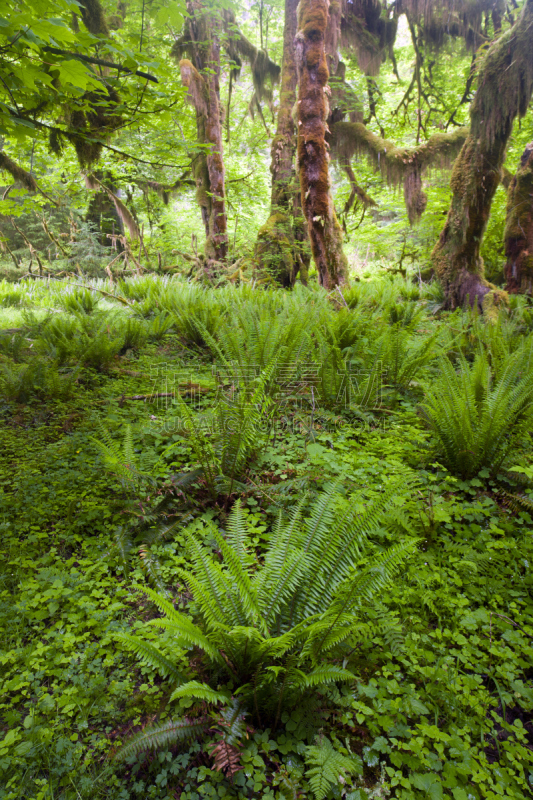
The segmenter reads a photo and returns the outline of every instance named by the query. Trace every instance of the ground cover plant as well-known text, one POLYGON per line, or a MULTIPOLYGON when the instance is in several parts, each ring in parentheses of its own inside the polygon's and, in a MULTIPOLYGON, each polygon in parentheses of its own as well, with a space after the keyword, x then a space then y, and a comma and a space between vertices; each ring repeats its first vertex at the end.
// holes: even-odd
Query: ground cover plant
POLYGON ((501 308, 491 325, 475 309, 441 311, 435 285, 375 269, 342 293, 298 285, 293 291, 249 285, 206 288, 175 278, 147 274, 117 283, 79 276, 58 281, 32 279, 0 286, 1 473, 0 700, 0 798, 26 798, 286 798, 523 798, 531 795, 533 778, 532 596, 531 581, 533 495, 530 436, 533 394, 529 366, 533 320, 526 301, 501 308))
POLYGON ((1 0, 0 23, 0 800, 503 800, 533 797, 533 446, 533 0, 1 0))

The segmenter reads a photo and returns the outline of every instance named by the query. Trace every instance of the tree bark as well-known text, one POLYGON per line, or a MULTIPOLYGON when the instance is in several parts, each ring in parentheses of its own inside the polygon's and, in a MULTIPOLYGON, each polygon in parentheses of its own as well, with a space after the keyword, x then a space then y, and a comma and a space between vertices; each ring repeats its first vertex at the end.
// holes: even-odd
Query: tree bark
POLYGON ((328 109, 327 95, 330 91, 328 84, 329 73, 325 48, 328 20, 329 0, 301 0, 298 12, 298 33, 296 37, 296 58, 299 76, 298 117, 298 162, 300 177, 302 207, 307 221, 313 256, 318 270, 321 285, 328 289, 345 282, 347 273, 347 260, 342 247, 342 230, 337 219, 332 198, 329 171, 329 160, 326 141, 328 109))
POLYGON ((507 214, 504 238, 507 260, 504 270, 505 277, 507 282, 506 291, 513 293, 533 294, 533 141, 526 146, 516 175, 512 179, 508 191, 507 214))
POLYGON ((201 211, 206 233, 205 255, 208 260, 222 261, 226 258, 228 245, 227 220, 225 205, 225 175, 222 138, 222 111, 220 101, 220 45, 217 29, 217 22, 199 0, 190 0, 187 4, 189 16, 186 22, 188 38, 187 48, 192 60, 180 59, 180 70, 183 83, 187 86, 189 99, 196 111, 197 141, 202 147, 196 156, 193 169, 197 190, 197 198, 201 211))
POLYGON ((500 181, 505 151, 515 118, 526 113, 533 89, 533 48, 531 44, 533 20, 533 0, 527 0, 515 25, 495 42, 489 49, 481 64, 476 95, 471 108, 471 121, 470 132, 454 165, 451 182, 453 196, 446 223, 432 255, 435 270, 444 287, 446 307, 452 308, 468 303, 487 309, 500 298, 494 287, 485 280, 480 249, 494 194, 500 181))
MULTIPOLYGON (((103 190, 96 190, 91 197, 85 219, 91 225, 100 245, 107 247, 113 247, 113 236, 124 235, 124 226, 110 197, 103 190)), ((112 192, 116 194, 117 188, 110 173, 106 171, 97 171, 94 176, 107 185, 112 192)), ((123 249, 122 244, 115 240, 117 249, 120 253, 123 249)))
POLYGON ((295 58, 295 38, 297 31, 297 10, 298 0, 285 0, 285 13, 281 83, 276 134, 272 141, 270 170, 272 175, 271 206, 269 219, 259 231, 255 254, 260 266, 267 269, 281 285, 288 287, 293 285, 299 272, 305 277, 310 258, 306 251, 304 222, 298 196, 299 188, 294 170, 296 149, 296 132, 292 112, 296 99, 298 76, 295 58))

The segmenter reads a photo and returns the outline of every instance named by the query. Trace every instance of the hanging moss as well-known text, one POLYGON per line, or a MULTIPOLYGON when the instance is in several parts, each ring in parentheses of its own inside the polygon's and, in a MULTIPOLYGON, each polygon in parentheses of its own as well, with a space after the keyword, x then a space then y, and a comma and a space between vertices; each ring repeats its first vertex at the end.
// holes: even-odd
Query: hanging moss
POLYGON ((181 190, 195 185, 195 181, 190 177, 191 171, 187 169, 174 183, 170 184, 152 180, 142 180, 136 179, 132 181, 144 192, 150 191, 154 192, 162 199, 164 204, 168 205, 170 198, 177 195, 181 190))
MULTIPOLYGON (((102 150, 102 144, 98 141, 92 141, 92 139, 106 140, 122 123, 122 115, 118 109, 120 102, 120 97, 113 87, 106 85, 103 89, 103 93, 94 91, 85 93, 81 99, 84 107, 72 108, 67 112, 67 118, 72 130, 68 137, 74 144, 81 168, 89 168, 98 160, 102 150), (72 131, 79 131, 78 135, 72 131)), ((50 139, 51 146, 55 143, 50 139)))
POLYGON ((298 115, 298 161, 303 212, 307 221, 312 251, 322 285, 329 288, 341 283, 346 279, 347 261, 342 248, 342 232, 336 217, 330 189, 329 168, 329 158, 325 139, 327 118, 329 109, 327 101, 329 72, 326 59, 325 40, 328 21, 328 0, 301 0, 298 10, 298 33, 296 39, 296 58, 299 76, 298 115))
POLYGON ((115 13, 109 17, 109 28, 112 30, 118 30, 123 28, 126 16, 127 10, 127 4, 123 0, 119 0, 117 4, 115 13))
POLYGON ((234 65, 234 76, 238 77, 243 61, 249 62, 251 70, 256 97, 260 100, 272 101, 272 87, 279 81, 281 70, 280 66, 271 60, 266 51, 258 48, 244 36, 237 26, 234 13, 229 10, 224 10, 224 19, 226 35, 224 42, 225 48, 234 65))
POLYGON ((54 155, 59 156, 62 154, 64 147, 64 138, 61 131, 55 128, 49 131, 48 145, 50 150, 54 155))
POLYGON ((484 265, 479 253, 494 194, 501 179, 501 169, 505 155, 505 151, 515 118, 526 113, 533 89, 533 49, 531 45, 531 33, 533 26, 533 0, 526 0, 516 24, 489 48, 480 66, 477 92, 471 107, 471 126, 469 134, 455 163, 451 178, 452 200, 445 226, 433 251, 432 258, 436 272, 444 286, 447 306, 452 308, 465 302, 468 295, 471 304, 478 303, 481 307, 484 297, 493 289, 484 278, 484 265))
POLYGON ((506 224, 504 235, 505 249, 507 260, 504 271, 507 283, 506 288, 508 292, 533 295, 533 142, 528 144, 521 158, 519 167, 509 186, 508 193, 506 224))
POLYGON ((98 36, 105 36, 109 35, 109 31, 104 12, 99 0, 80 0, 80 10, 83 22, 91 34, 98 36))
POLYGON ((501 28, 501 19, 506 9, 506 0, 440 0, 436 2, 432 0, 401 0, 398 9, 398 13, 407 13, 418 26, 419 32, 426 45, 438 49, 442 46, 447 37, 462 38, 467 48, 476 51, 486 40, 482 30, 484 17, 492 19, 494 30, 497 34, 501 28))
MULTIPOLYGON (((78 103, 64 111, 71 130, 64 136, 74 145, 80 166, 85 169, 90 167, 98 161, 102 150, 102 144, 94 139, 105 141, 122 124, 122 115, 120 111, 120 97, 116 90, 106 82, 102 82, 102 91, 90 91, 83 94, 78 103)), ((84 24, 91 34, 102 37, 109 36, 109 30, 100 0, 81 0, 80 11, 84 24)), ((61 133, 57 131, 51 131, 49 137, 49 145, 52 152, 59 155, 62 149, 61 133)))
POLYGON ((339 159, 341 164, 349 164, 353 157, 366 157, 381 174, 388 184, 394 187, 403 186, 405 202, 411 225, 419 219, 426 207, 427 199, 422 187, 422 175, 431 168, 448 169, 459 152, 466 139, 468 132, 468 128, 459 128, 449 133, 439 133, 432 136, 427 142, 415 147, 399 147, 375 134, 362 123, 340 122, 335 124, 332 130, 331 141, 332 154, 339 159))
POLYGON ((343 0, 342 7, 341 33, 340 40, 342 49, 356 53, 361 70, 368 76, 376 76, 379 72, 381 65, 386 59, 390 48, 395 40, 397 29, 397 14, 391 15, 385 2, 378 0, 343 0))

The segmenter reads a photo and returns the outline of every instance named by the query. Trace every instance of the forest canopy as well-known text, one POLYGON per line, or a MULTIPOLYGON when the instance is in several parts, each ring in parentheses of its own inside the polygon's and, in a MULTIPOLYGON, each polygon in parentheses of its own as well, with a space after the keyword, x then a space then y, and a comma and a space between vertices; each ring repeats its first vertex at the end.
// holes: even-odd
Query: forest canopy
POLYGON ((310 268, 324 287, 345 282, 349 272, 372 257, 395 262, 400 269, 416 260, 425 275, 435 274, 443 283, 450 309, 467 298, 486 307, 506 301, 497 286, 513 292, 530 285, 531 210, 523 209, 523 234, 512 236, 514 204, 506 196, 533 130, 528 112, 533 80, 529 1, 461 0, 238 4, 216 2, 101 3, 100 0, 6 0, 0 26, 0 165, 5 182, 0 201, 4 268, 24 274, 35 252, 43 270, 70 271, 78 244, 87 237, 97 247, 134 251, 143 267, 182 270, 201 281, 241 280, 256 274, 285 286, 307 279, 310 268))

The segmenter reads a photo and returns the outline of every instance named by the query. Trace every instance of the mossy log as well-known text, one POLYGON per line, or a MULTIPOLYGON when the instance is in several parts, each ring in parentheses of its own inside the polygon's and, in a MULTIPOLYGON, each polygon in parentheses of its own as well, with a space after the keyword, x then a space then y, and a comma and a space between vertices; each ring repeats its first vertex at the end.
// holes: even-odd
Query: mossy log
POLYGON ((507 292, 533 295, 533 141, 527 145, 521 159, 520 165, 509 186, 508 195, 506 224, 504 238, 507 260, 504 270, 507 292))
POLYGON ((317 267, 320 283, 327 289, 345 282, 347 270, 347 260, 342 248, 342 230, 336 217, 330 186, 328 146, 325 140, 329 108, 327 96, 330 91, 328 84, 329 73, 326 56, 325 41, 328 22, 329 0, 301 0, 298 9, 298 33, 296 39, 296 59, 299 77, 298 118, 298 163, 300 178, 302 207, 307 222, 313 257, 317 267))
POLYGON ((494 293, 494 288, 485 280, 480 248, 490 212, 492 200, 500 181, 506 146, 516 117, 526 113, 533 90, 533 49, 531 45, 533 25, 533 0, 526 0, 516 23, 489 48, 480 65, 477 93, 470 109, 471 123, 469 134, 454 165, 451 181, 452 199, 445 226, 433 251, 432 260, 437 275, 443 284, 447 308, 454 308, 465 303, 468 298, 471 305, 477 304, 481 308, 487 304, 486 296, 494 293))
POLYGON ((399 147, 369 130, 362 122, 348 122, 340 121, 335 124, 332 130, 331 141, 332 154, 337 157, 343 166, 350 163, 352 158, 363 156, 367 158, 391 186, 403 186, 405 203, 411 225, 418 220, 426 208, 427 198, 422 186, 422 175, 432 168, 449 168, 465 141, 468 134, 468 128, 459 128, 449 133, 439 133, 434 135, 426 142, 415 147, 399 147))

